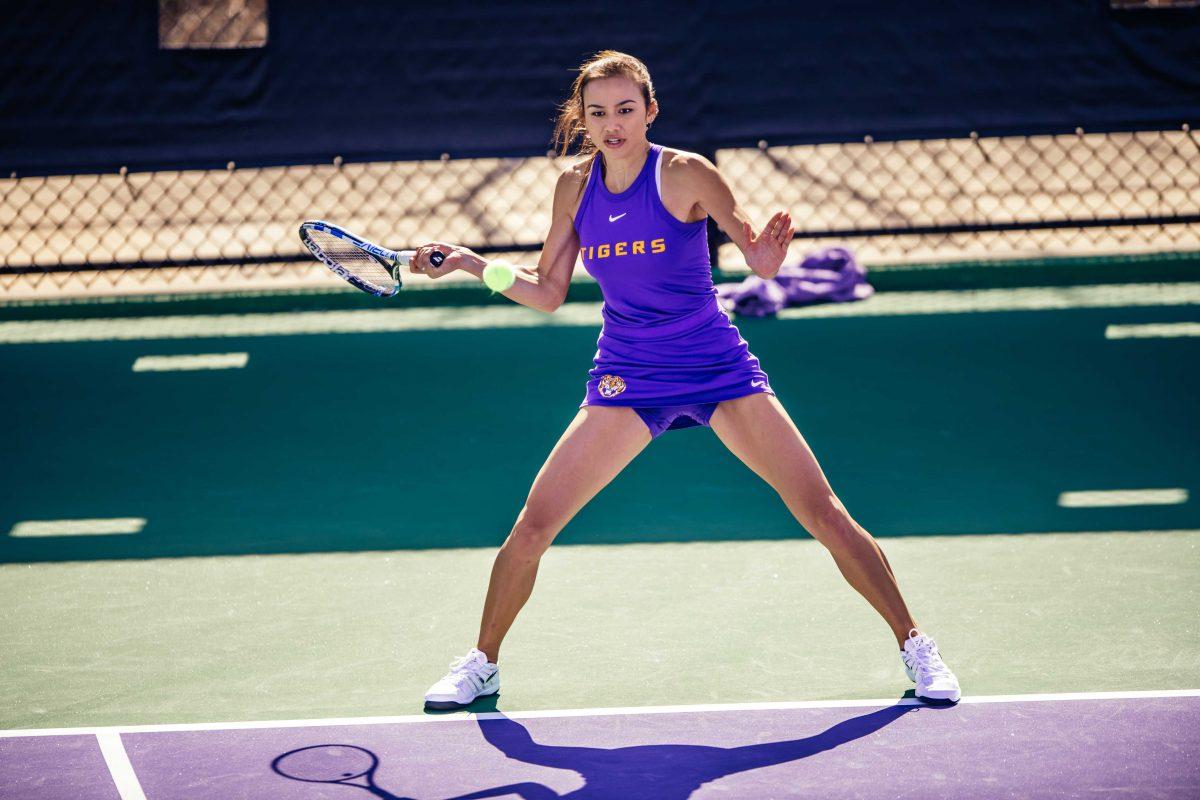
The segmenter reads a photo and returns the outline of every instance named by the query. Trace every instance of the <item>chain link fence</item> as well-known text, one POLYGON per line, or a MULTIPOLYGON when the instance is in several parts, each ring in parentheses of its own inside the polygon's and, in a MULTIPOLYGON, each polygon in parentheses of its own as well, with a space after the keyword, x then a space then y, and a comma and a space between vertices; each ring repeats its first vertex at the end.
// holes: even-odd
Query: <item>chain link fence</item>
POLYGON ((159 0, 158 26, 159 32, 159 47, 163 49, 222 49, 264 47, 268 39, 267 0, 159 0))
MULTIPOLYGON (((1081 130, 1059 136, 966 137, 959 139, 915 140, 770 147, 762 142, 759 150, 720 150, 717 160, 750 216, 761 220, 778 208, 790 209, 798 221, 797 248, 849 243, 864 261, 875 265, 1200 250, 1200 141, 1187 125, 1178 130, 1088 134, 1081 130)), ((727 268, 741 258, 735 247, 724 246, 720 263, 727 268)))
MULTIPOLYGON (((91 290, 128 286, 243 286, 250 280, 301 285, 327 277, 302 249, 295 231, 300 220, 316 217, 334 220, 370 238, 398 246, 437 238, 508 256, 537 250, 548 225, 553 186, 567 159, 543 157, 341 164, 214 170, 7 178, 0 181, 0 289, 80 287, 91 290)), ((791 258, 823 244, 848 244, 873 268, 895 264, 1200 249, 1200 144, 1191 129, 1172 131, 841 143, 716 150, 715 160, 751 218, 762 221, 779 208, 790 209, 799 227, 791 258)), ((730 272, 744 267, 735 246, 719 248, 719 267, 730 272)))
POLYGON ((306 218, 332 219, 368 238, 405 245, 434 238, 474 245, 485 251, 534 249, 548 226, 550 194, 562 163, 550 158, 385 162, 239 169, 231 162, 224 171, 171 171, 22 178, 0 181, 0 287, 13 288, 20 279, 24 284, 101 289, 137 280, 160 289, 164 283, 214 287, 245 284, 247 280, 304 283, 310 274, 324 279, 324 271, 300 245, 296 228, 306 218))

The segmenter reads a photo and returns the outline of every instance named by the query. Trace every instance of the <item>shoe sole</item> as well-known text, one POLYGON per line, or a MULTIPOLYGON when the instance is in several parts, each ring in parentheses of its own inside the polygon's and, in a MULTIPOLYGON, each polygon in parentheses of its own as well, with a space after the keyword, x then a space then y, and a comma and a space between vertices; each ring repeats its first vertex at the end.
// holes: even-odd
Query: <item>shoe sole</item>
POLYGON ((498 694, 499 688, 479 695, 467 703, 459 703, 455 701, 436 701, 426 700, 423 707, 427 710, 457 710, 469 707, 472 704, 480 699, 498 694))
MULTIPOLYGON (((919 695, 914 692, 914 696, 927 705, 940 706, 949 706, 956 705, 962 697, 952 698, 932 698, 919 695)), ((906 673, 910 681, 916 684, 916 678, 915 674, 909 671, 906 664, 906 673)))

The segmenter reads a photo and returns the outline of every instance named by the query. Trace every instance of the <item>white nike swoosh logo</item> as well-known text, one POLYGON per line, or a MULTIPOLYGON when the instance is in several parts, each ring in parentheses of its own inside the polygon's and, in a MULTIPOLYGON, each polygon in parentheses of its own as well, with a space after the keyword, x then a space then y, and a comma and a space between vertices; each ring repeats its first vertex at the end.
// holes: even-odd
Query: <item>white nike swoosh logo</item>
POLYGON ((763 388, 767 385, 765 381, 757 380, 751 380, 751 387, 763 388))
POLYGON ((609 215, 609 223, 614 222, 618 220, 627 215, 628 212, 623 212, 622 214, 615 216, 609 215))

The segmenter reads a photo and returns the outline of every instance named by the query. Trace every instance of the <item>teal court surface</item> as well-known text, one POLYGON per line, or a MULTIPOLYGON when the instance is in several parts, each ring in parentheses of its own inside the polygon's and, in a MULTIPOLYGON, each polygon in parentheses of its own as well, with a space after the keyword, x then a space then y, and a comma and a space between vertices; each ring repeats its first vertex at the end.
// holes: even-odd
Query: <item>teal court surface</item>
POLYGON ((105 314, 103 307, 53 320, 0 308, 0 368, 9 410, 0 465, 0 597, 7 612, 0 652, 0 797, 27 798, 682 797, 1077 796, 1194 797, 1200 794, 1200 515, 1195 498, 1200 467, 1200 283, 1179 282, 883 293, 859 305, 804 308, 737 324, 849 510, 881 541, 912 609, 962 680, 965 701, 949 709, 916 703, 887 629, 772 494, 704 429, 673 431, 654 443, 570 524, 544 560, 535 594, 505 644, 501 695, 458 715, 421 714, 422 692, 473 642, 489 568, 539 466, 578 406, 598 330, 598 305, 576 301, 550 315, 501 305, 408 308, 398 304, 339 310, 155 309, 105 314))

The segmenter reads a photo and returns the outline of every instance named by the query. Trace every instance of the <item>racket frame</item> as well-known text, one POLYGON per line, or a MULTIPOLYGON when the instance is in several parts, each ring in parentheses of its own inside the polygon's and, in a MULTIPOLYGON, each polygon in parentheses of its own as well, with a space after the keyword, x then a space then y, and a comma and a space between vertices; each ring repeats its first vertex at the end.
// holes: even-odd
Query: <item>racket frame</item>
POLYGON ((334 224, 321 220, 307 220, 300 225, 299 234, 302 242, 310 252, 336 274, 360 290, 378 297, 389 297, 395 295, 403 285, 400 268, 408 266, 415 255, 413 250, 394 251, 364 239, 334 224), (378 260, 390 273, 394 283, 390 290, 373 286, 359 278, 327 254, 312 238, 308 232, 316 230, 338 238, 362 250, 378 260))

